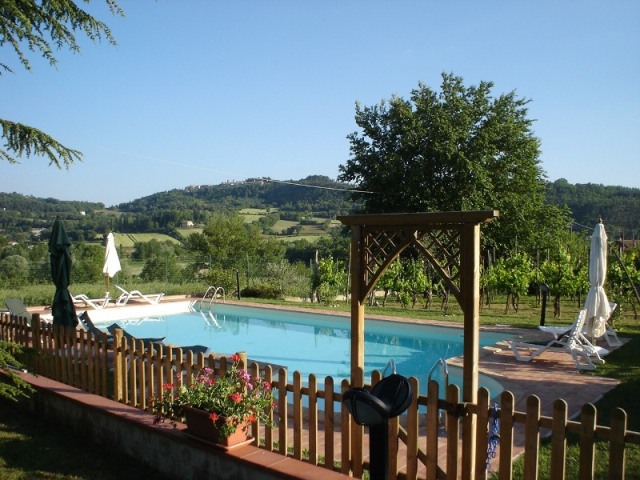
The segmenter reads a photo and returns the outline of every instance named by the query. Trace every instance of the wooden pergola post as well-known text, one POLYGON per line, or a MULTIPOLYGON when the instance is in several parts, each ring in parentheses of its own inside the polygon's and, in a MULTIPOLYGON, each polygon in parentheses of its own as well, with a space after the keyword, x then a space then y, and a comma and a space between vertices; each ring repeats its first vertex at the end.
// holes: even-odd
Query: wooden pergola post
MULTIPOLYGON (((351 227, 352 236, 351 245, 351 387, 361 387, 364 383, 364 302, 385 270, 408 246, 413 246, 424 255, 456 298, 464 313, 463 401, 475 403, 477 399, 479 344, 480 224, 491 221, 499 215, 498 210, 484 211, 416 213, 377 214, 338 216, 338 220, 351 227)), ((462 465, 463 479, 475 479, 475 417, 469 414, 464 420, 462 465)), ((352 469, 355 477, 362 477, 362 443, 363 429, 352 421, 352 469)))
MULTIPOLYGON (((460 289, 462 293, 462 308, 464 316, 463 384, 462 397, 464 402, 477 403, 479 346, 479 310, 480 296, 479 291, 480 281, 480 225, 468 224, 462 227, 461 236, 460 267, 460 289)), ((475 479, 476 421, 476 416, 468 414, 464 417, 463 426, 462 474, 464 479, 475 479)))

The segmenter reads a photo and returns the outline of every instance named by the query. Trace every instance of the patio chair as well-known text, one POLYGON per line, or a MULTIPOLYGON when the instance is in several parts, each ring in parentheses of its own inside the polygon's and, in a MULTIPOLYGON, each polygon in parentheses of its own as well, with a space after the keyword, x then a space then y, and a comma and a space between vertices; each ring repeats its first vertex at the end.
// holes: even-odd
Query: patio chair
POLYGON ((130 341, 137 341, 141 340, 145 345, 148 343, 161 343, 166 337, 151 337, 143 338, 137 337, 131 334, 124 329, 115 322, 107 327, 107 331, 115 338, 116 332, 117 329, 121 330, 125 338, 130 341))
POLYGON ((158 304, 165 293, 148 294, 144 294, 138 290, 127 291, 119 285, 115 285, 122 293, 116 300, 116 304, 118 306, 127 304, 131 299, 140 299, 145 301, 150 304, 158 304))
MULTIPOLYGON (((618 338, 617 334, 610 324, 609 321, 612 317, 617 305, 615 302, 610 302, 610 314, 609 319, 607 319, 605 332, 603 336, 609 346, 621 346, 622 342, 618 338)), ((538 328, 542 331, 551 334, 557 339, 569 332, 573 325, 569 325, 567 326, 539 326, 538 328)), ((585 336, 586 327, 584 327, 581 333, 585 336)))
POLYGON ((586 310, 581 310, 578 314, 573 324, 567 333, 554 338, 546 344, 539 344, 511 341, 509 342, 516 359, 522 362, 529 362, 542 354, 548 350, 553 349, 571 354, 578 370, 592 370, 596 369, 596 364, 605 364, 602 356, 609 351, 600 347, 594 347, 582 333, 585 321, 586 310))
POLYGON ((11 315, 14 316, 27 319, 28 324, 31 325, 32 317, 32 313, 28 312, 22 300, 15 298, 8 298, 4 301, 11 315))
POLYGON ((163 342, 155 342, 156 344, 161 345, 165 348, 171 347, 173 349, 174 355, 172 356, 177 357, 177 349, 179 348, 182 350, 183 354, 187 354, 189 352, 193 352, 194 356, 200 353, 206 354, 209 350, 209 347, 202 345, 192 345, 184 346, 180 345, 166 344, 163 342))
POLYGON ((107 344, 112 344, 114 339, 113 335, 102 330, 96 326, 90 318, 87 311, 77 316, 80 322, 79 325, 85 330, 90 333, 94 335, 95 338, 103 338, 104 335, 106 335, 107 344))
POLYGON ((90 299, 87 295, 83 294, 75 295, 71 294, 74 303, 92 307, 95 311, 96 310, 104 309, 112 298, 108 294, 104 298, 94 299, 90 299))

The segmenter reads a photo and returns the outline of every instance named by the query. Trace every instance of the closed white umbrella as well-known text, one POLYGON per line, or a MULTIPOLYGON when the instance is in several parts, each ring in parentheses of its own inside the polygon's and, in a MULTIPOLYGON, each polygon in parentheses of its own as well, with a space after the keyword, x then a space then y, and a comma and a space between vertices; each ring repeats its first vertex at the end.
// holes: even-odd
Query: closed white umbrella
POLYGON ((595 228, 591 237, 589 272, 590 288, 585 302, 587 335, 594 338, 597 338, 605 334, 606 329, 606 323, 611 313, 611 308, 607 296, 603 287, 605 282, 607 269, 607 236, 604 226, 601 221, 595 228))
POLYGON ((116 273, 121 270, 121 266, 115 244, 115 240, 113 234, 109 233, 107 237, 107 242, 105 254, 105 260, 103 269, 103 273, 106 275, 107 287, 107 296, 109 292, 109 279, 114 277, 116 273))

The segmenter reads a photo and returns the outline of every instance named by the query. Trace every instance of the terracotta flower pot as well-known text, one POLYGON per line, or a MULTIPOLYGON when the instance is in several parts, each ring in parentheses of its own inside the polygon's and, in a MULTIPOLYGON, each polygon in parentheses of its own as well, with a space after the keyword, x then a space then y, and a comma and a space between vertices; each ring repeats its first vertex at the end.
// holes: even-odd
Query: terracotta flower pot
POLYGON ((222 423, 226 420, 222 417, 215 422, 210 418, 209 412, 191 407, 184 407, 183 409, 185 416, 188 429, 186 433, 198 439, 215 445, 225 449, 228 449, 252 443, 254 438, 249 435, 249 422, 246 421, 239 423, 234 433, 225 438, 221 437, 215 423, 222 423))

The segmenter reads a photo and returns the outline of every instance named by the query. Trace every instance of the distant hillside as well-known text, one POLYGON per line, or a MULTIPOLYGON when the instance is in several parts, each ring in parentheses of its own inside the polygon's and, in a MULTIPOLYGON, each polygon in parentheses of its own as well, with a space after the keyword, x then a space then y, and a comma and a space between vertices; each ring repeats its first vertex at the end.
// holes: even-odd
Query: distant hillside
POLYGON ((63 201, 52 198, 42 198, 14 193, 0 193, 0 233, 8 234, 14 239, 16 234, 29 235, 38 231, 44 236, 48 236, 55 218, 59 218, 65 222, 65 228, 68 224, 78 224, 86 221, 91 225, 86 231, 91 231, 90 235, 94 235, 98 232, 108 228, 112 222, 113 214, 107 214, 104 204, 92 202, 72 201, 63 201))
POLYGON ((111 230, 123 233, 154 232, 180 236, 176 229, 186 224, 206 224, 210 216, 216 212, 237 211, 246 208, 277 211, 278 218, 265 219, 262 226, 265 230, 279 219, 297 221, 314 218, 314 223, 324 218, 328 221, 338 215, 352 213, 359 207, 348 199, 349 186, 324 176, 310 176, 302 180, 285 182, 266 179, 249 179, 241 182, 194 186, 153 194, 106 210, 103 204, 61 201, 53 199, 43 199, 17 194, 0 194, 0 234, 6 234, 14 241, 17 235, 47 238, 52 224, 57 216, 64 220, 65 229, 72 241, 98 239, 105 233, 111 230))
POLYGON ((204 223, 212 212, 246 208, 277 209, 282 218, 305 216, 310 216, 330 219, 337 215, 351 213, 358 207, 348 197, 349 186, 324 176, 310 176, 302 180, 285 182, 266 179, 248 179, 244 181, 214 185, 199 185, 158 193, 116 206, 120 212, 146 216, 155 220, 160 227, 166 226, 166 221, 192 221, 196 223, 204 223))
POLYGON ((571 210, 574 221, 578 224, 591 227, 601 218, 605 224, 610 237, 618 238, 623 235, 627 238, 640 237, 640 189, 615 186, 607 186, 596 184, 569 184, 564 178, 548 184, 547 200, 551 203, 558 205, 567 205, 571 210))
MULTIPOLYGON (((22 240, 40 232, 40 238, 47 238, 56 216, 61 218, 72 241, 100 239, 103 234, 111 230, 123 233, 137 233, 148 232, 165 233, 180 238, 177 228, 187 224, 204 225, 213 213, 253 208, 278 213, 262 219, 261 227, 265 230, 279 231, 283 221, 300 222, 313 218, 315 223, 322 219, 332 219, 337 215, 355 213, 360 207, 349 200, 348 186, 324 176, 310 176, 301 180, 284 182, 267 179, 248 179, 242 182, 194 186, 158 193, 107 209, 100 203, 61 201, 49 198, 45 199, 13 193, 0 193, 0 233, 15 241, 19 235, 22 240)), ((623 235, 627 238, 638 237, 640 225, 640 189, 592 184, 570 184, 563 179, 548 183, 547 199, 550 203, 569 206, 576 224, 591 228, 599 218, 603 218, 612 239, 623 235)))

